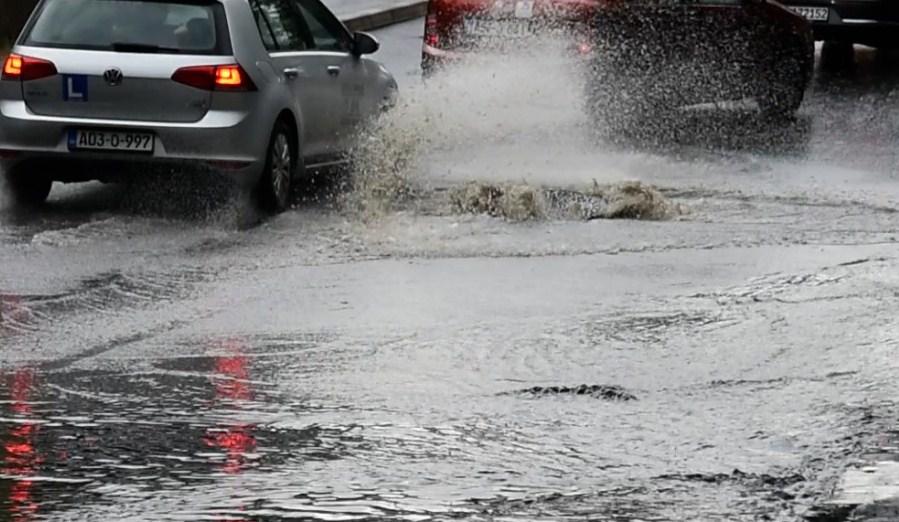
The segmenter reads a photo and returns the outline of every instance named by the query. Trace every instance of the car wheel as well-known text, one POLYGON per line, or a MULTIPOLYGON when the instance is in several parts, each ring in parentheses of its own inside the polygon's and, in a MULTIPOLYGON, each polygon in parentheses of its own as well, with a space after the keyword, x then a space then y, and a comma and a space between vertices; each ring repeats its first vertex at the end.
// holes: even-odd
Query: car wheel
POLYGON ((278 213, 285 211, 289 204, 292 186, 298 170, 298 166, 302 163, 298 153, 294 133, 288 124, 283 121, 279 121, 272 133, 266 159, 266 164, 257 189, 260 206, 267 212, 278 213))
POLYGON ((806 87, 805 80, 806 76, 803 70, 802 61, 792 56, 780 67, 778 71, 772 74, 767 81, 762 94, 758 97, 757 101, 762 112, 765 116, 773 118, 790 118, 798 111, 804 99, 806 87))
POLYGON ((5 176, 7 188, 15 204, 23 206, 36 207, 44 203, 50 194, 52 187, 52 180, 44 176, 31 175, 23 172, 13 171, 5 176))

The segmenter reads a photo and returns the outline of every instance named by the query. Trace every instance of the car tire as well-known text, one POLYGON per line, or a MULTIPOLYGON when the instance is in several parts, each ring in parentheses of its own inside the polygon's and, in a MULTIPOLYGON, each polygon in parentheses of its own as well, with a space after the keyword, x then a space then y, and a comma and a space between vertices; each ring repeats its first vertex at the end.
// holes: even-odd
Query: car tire
POLYGON ((806 86, 806 76, 801 58, 789 57, 776 72, 772 73, 761 94, 757 99, 761 111, 764 116, 777 119, 792 118, 801 106, 805 96, 806 86))
POLYGON ((52 180, 45 176, 35 175, 14 170, 5 176, 6 186, 14 204, 27 207, 36 207, 41 205, 47 200, 52 188, 52 180))
POLYGON ((299 154, 295 132, 286 121, 280 120, 273 130, 266 155, 266 163, 256 191, 259 204, 264 211, 277 214, 287 210, 289 203, 294 181, 302 164, 302 160, 299 154))

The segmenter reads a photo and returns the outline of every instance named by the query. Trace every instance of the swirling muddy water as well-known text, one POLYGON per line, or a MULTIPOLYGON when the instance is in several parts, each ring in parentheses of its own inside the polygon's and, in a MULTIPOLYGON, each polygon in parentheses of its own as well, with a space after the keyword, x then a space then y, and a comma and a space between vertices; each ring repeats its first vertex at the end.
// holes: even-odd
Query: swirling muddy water
MULTIPOLYGON (((585 130, 573 74, 563 62, 486 58, 491 76, 464 69, 428 87, 405 78, 404 102, 358 147, 354 175, 299 195, 291 212, 246 226, 239 200, 213 204, 196 189, 182 203, 172 202, 172 188, 58 187, 44 213, 0 209, 0 517, 15 520, 722 520, 841 520, 852 510, 830 502, 846 472, 895 457, 896 380, 899 201, 889 146, 866 158, 852 157, 831 127, 865 83, 834 84, 819 79, 798 122, 773 126, 742 110, 689 112, 659 135, 624 146, 599 143, 585 130)), ((893 107, 859 109, 878 127, 897 115, 893 107)), ((403 36, 385 32, 385 48, 403 42, 403 36)))

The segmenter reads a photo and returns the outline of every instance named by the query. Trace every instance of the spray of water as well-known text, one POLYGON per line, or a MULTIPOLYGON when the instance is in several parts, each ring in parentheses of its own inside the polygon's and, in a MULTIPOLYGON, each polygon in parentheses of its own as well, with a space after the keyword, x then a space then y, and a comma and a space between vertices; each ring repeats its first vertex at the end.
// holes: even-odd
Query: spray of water
POLYGON ((414 192, 412 180, 416 170, 417 161, 420 151, 427 147, 427 138, 419 133, 421 127, 415 124, 417 105, 408 99, 390 113, 383 115, 361 134, 358 142, 351 152, 352 188, 343 194, 339 202, 343 209, 363 219, 375 218, 393 210, 399 205, 408 201, 414 192))
MULTIPOLYGON (((547 59, 553 52, 547 51, 543 56, 524 52, 513 55, 492 53, 475 54, 463 63, 449 66, 432 77, 404 88, 399 105, 375 121, 366 131, 352 153, 354 168, 354 189, 346 200, 348 208, 368 213, 389 210, 414 195, 416 189, 427 188, 437 180, 423 178, 421 174, 435 166, 434 154, 463 155, 473 148, 513 142, 536 141, 535 136, 552 137, 553 128, 567 127, 581 115, 576 106, 559 101, 572 101, 571 86, 557 60, 547 59)), ((554 42, 544 42, 548 48, 554 42)))
POLYGON ((577 220, 612 219, 663 220, 686 214, 688 210, 683 206, 670 202, 657 188, 637 182, 625 182, 603 185, 595 183, 589 188, 568 188, 536 187, 525 184, 502 185, 479 182, 472 182, 449 190, 449 197, 452 208, 459 213, 484 214, 512 221, 524 221, 536 219, 577 220))
POLYGON ((484 214, 516 221, 535 219, 545 215, 545 202, 543 192, 529 185, 512 185, 504 186, 478 182, 471 182, 450 191, 450 200, 454 209, 458 212, 463 213, 484 214))
MULTIPOLYGON (((369 220, 399 210, 419 207, 440 199, 428 196, 438 189, 449 189, 449 209, 464 213, 483 213, 516 221, 545 218, 593 219, 598 217, 660 219, 673 215, 673 206, 654 188, 634 183, 566 190, 555 188, 566 184, 563 155, 583 154, 584 147, 595 147, 586 128, 593 124, 584 111, 584 78, 581 66, 570 52, 571 42, 556 37, 537 39, 513 52, 488 50, 472 53, 463 61, 446 66, 431 77, 404 87, 399 105, 376 120, 362 135, 351 155, 353 162, 352 189, 343 196, 343 209, 369 220), (579 193, 581 202, 559 205, 563 193, 579 193)), ((609 180, 600 164, 586 178, 609 180)))
POLYGON ((197 222, 215 228, 243 228, 259 222, 263 216, 258 210, 253 194, 237 186, 222 172, 184 172, 176 171, 167 174, 145 173, 129 179, 121 192, 121 198, 114 203, 121 212, 144 218, 197 222))

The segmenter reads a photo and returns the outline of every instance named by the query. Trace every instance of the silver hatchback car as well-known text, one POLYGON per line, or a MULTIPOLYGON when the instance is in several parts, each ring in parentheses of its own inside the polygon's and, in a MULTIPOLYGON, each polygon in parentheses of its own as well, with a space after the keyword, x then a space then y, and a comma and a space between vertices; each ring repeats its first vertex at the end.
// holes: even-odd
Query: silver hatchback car
POLYGON ((210 169, 230 176, 244 188, 254 190, 263 208, 275 212, 286 209, 292 182, 311 168, 342 161, 360 125, 396 102, 397 81, 381 64, 364 56, 378 51, 379 43, 367 33, 352 33, 318 0, 41 0, 10 55, 4 60, 0 85, 0 169, 5 173, 7 189, 18 203, 36 205, 46 200, 53 182, 117 181, 152 170, 210 169))

